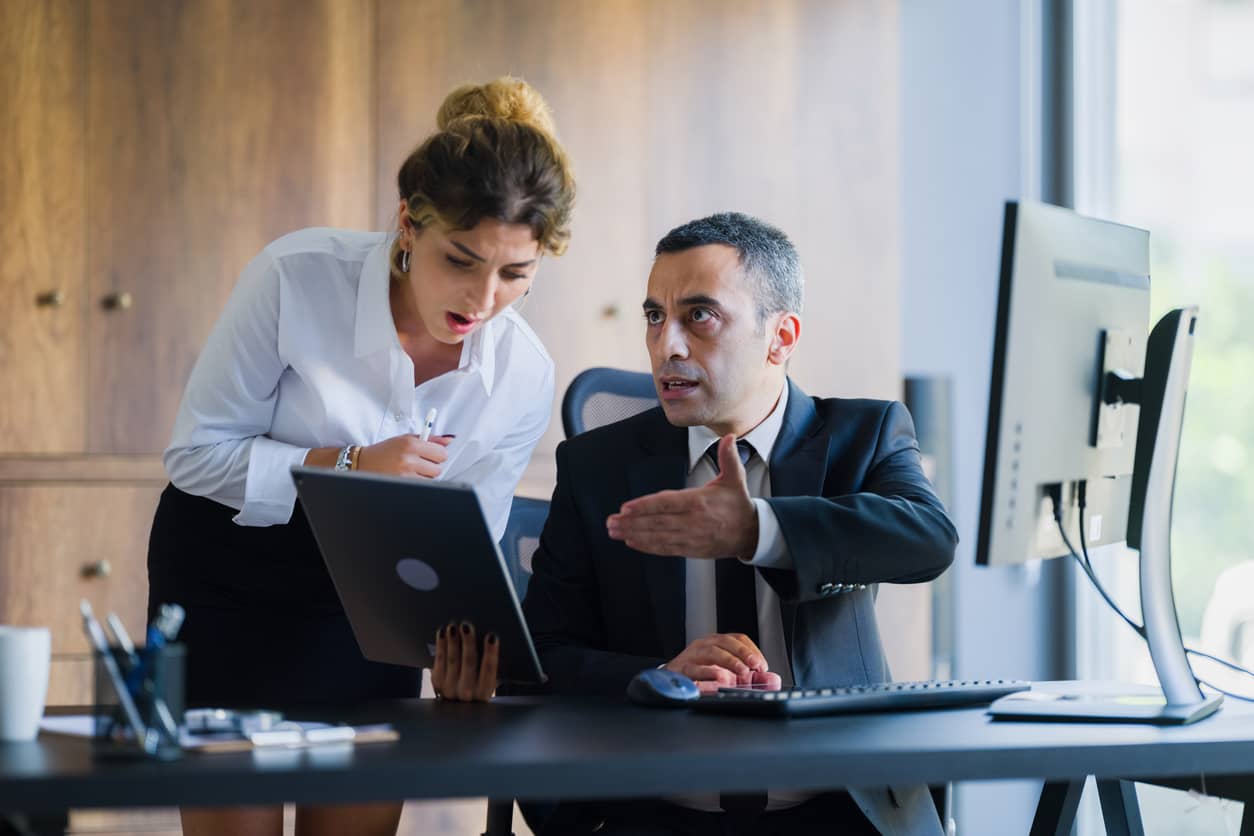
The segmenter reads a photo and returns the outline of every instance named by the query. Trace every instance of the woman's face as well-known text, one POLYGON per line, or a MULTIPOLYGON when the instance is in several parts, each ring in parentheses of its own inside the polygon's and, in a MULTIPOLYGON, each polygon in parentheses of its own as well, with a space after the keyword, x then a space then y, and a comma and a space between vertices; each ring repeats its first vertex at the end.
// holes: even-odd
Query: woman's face
POLYGON ((410 250, 408 281, 419 318, 433 338, 442 343, 457 344, 525 293, 531 286, 539 261, 539 245, 529 226, 484 219, 472 229, 446 231, 433 224, 421 230, 413 229, 405 217, 401 246, 410 250))

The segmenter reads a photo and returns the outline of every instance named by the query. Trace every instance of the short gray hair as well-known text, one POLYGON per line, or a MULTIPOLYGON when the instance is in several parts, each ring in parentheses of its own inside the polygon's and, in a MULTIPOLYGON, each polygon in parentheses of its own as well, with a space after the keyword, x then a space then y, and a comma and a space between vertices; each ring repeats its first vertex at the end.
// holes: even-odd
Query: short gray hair
POLYGON ((801 314, 804 282, 799 256, 793 244, 782 231, 758 219, 741 213, 726 212, 691 221, 671 230, 656 245, 655 256, 679 252, 705 245, 720 244, 731 246, 738 251, 740 264, 752 287, 760 326, 770 314, 787 311, 801 314))

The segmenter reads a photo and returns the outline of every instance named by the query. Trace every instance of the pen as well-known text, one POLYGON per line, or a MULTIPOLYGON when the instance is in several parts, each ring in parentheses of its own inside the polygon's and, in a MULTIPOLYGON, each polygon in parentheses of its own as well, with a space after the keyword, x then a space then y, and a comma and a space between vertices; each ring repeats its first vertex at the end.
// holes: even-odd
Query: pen
POLYGON ((146 643, 143 652, 138 657, 138 664, 133 666, 127 678, 127 686, 135 693, 140 692, 145 677, 150 675, 149 667, 154 664, 153 660, 163 647, 175 640, 185 618, 185 610, 179 604, 161 604, 157 615, 147 627, 145 638, 146 643))
POLYGON ((106 617, 106 623, 113 635, 118 646, 127 658, 128 664, 133 667, 139 662, 135 647, 124 625, 115 613, 110 612, 106 617))
POLYGON ((138 742, 150 753, 155 753, 159 740, 154 740, 142 722, 129 689, 124 682, 100 624, 95 618, 89 602, 84 599, 80 601, 80 611, 83 618, 84 628, 95 651, 100 657, 100 662, 104 668, 118 697, 119 702, 127 721, 138 742))
POLYGON ((185 617, 185 612, 179 604, 162 604, 159 609, 158 614, 147 628, 146 639, 147 646, 145 650, 159 649, 175 639, 185 617))
POLYGON ((159 610, 159 614, 154 623, 167 644, 175 640, 185 618, 185 611, 179 604, 163 604, 159 610))
POLYGON ((437 409, 433 407, 428 410, 420 436, 420 440, 424 442, 428 440, 432 431, 433 425, 437 415, 437 409))

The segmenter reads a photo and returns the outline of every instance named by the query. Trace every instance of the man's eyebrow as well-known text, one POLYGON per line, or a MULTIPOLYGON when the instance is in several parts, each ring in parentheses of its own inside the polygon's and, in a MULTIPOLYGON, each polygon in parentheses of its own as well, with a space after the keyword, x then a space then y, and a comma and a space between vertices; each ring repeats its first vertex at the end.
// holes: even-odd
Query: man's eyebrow
MULTIPOLYGON (((697 294, 681 298, 678 302, 679 306, 687 307, 700 306, 721 309, 721 303, 713 297, 705 294, 697 294)), ((653 310, 661 310, 664 306, 650 297, 645 299, 642 306, 646 311, 653 310)))
POLYGON ((694 306, 701 306, 717 308, 721 308, 719 301, 713 297, 703 294, 697 294, 680 299, 679 302, 681 306, 689 307, 694 306))

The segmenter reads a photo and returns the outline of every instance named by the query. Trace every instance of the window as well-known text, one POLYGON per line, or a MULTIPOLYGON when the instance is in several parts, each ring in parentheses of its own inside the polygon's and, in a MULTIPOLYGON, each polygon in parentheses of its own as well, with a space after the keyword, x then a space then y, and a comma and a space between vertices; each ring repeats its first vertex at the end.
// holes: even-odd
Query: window
MULTIPOLYGON (((1078 209, 1151 230, 1152 319, 1181 304, 1198 303, 1200 314, 1178 466, 1172 525, 1173 584, 1185 643, 1254 667, 1254 409, 1254 49, 1254 0, 1075 0, 1075 184, 1078 209)), ((1152 665, 1142 643, 1086 590, 1080 590, 1079 675, 1154 682, 1152 665)), ((1201 804, 1178 793, 1145 789, 1140 794, 1148 834, 1236 833, 1240 805, 1201 804)), ((1138 614, 1135 558, 1118 548, 1097 557, 1100 572, 1134 614, 1138 614)), ((1193 659, 1198 674, 1231 690, 1254 696, 1254 680, 1193 659)))

